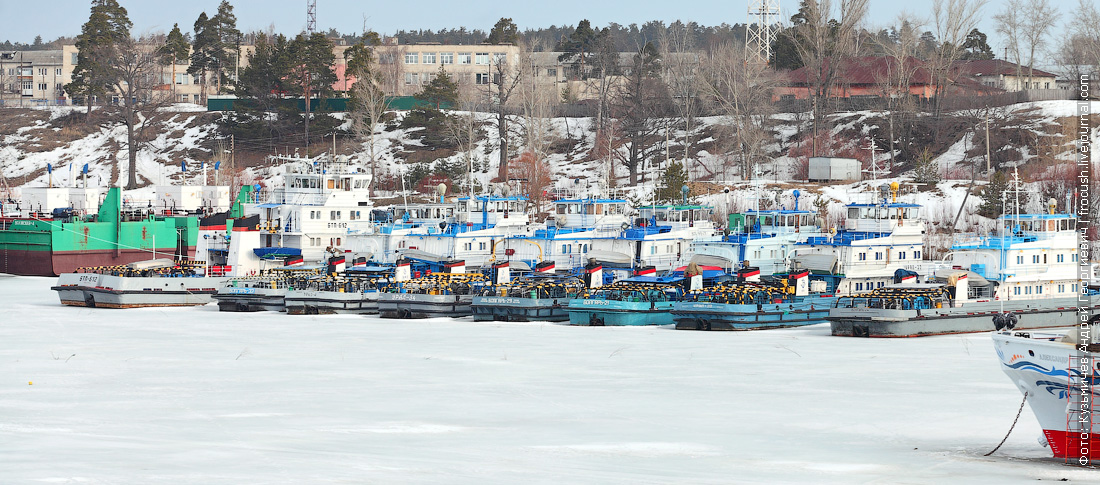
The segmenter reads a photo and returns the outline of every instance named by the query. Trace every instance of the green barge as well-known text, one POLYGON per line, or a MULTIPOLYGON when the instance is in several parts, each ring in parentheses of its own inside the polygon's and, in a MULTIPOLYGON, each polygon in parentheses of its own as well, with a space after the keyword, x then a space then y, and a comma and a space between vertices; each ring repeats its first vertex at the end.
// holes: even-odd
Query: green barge
POLYGON ((0 272, 19 275, 52 276, 73 272, 80 267, 119 265, 159 258, 189 259, 194 257, 198 234, 198 218, 190 215, 172 216, 157 216, 151 209, 123 210, 120 188, 110 188, 96 215, 59 217, 54 219, 28 218, 17 218, 4 221, 0 230, 0 272))

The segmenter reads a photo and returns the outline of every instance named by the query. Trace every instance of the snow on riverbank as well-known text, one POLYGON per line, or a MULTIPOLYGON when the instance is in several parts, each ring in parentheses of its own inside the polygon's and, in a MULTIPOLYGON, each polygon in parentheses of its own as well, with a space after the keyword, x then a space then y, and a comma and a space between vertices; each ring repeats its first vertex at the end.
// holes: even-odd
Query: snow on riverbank
POLYGON ((496 324, 457 320, 388 321, 373 317, 219 313, 213 305, 200 308, 115 310, 60 307, 47 278, 0 277, 0 290, 8 315, 0 325, 0 482, 13 483, 86 481, 96 483, 914 483, 1001 483, 1089 479, 1096 472, 1063 467, 1034 441, 1040 430, 1028 409, 1004 447, 993 457, 982 457, 1000 441, 1015 415, 1021 396, 999 369, 988 334, 892 340, 830 338, 827 326, 743 333, 679 332, 666 327, 587 328, 540 324, 496 324))

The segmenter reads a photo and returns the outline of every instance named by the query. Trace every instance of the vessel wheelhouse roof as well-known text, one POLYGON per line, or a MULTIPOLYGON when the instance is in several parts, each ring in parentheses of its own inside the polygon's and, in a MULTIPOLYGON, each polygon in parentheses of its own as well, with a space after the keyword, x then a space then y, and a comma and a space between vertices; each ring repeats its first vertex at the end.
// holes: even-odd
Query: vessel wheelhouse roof
POLYGON ((564 203, 586 203, 584 204, 593 203, 627 203, 627 201, 622 199, 560 199, 554 202, 559 204, 564 203))

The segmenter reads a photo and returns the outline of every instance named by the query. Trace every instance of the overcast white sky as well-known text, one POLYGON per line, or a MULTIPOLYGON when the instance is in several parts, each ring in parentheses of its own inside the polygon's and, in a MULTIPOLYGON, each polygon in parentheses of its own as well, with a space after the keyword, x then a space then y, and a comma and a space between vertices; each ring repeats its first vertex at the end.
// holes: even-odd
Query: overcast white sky
MULTIPOLYGON (((723 23, 745 23, 747 15, 747 1, 689 0, 674 2, 646 0, 558 0, 550 2, 507 2, 484 0, 470 0, 459 2, 436 0, 373 2, 358 0, 318 0, 317 26, 322 30, 334 28, 341 32, 361 32, 365 21, 369 28, 384 33, 391 33, 401 29, 434 29, 463 26, 488 30, 501 17, 511 17, 521 29, 564 24, 573 25, 585 17, 600 26, 613 22, 626 25, 657 19, 668 22, 678 19, 712 25, 723 23)), ((87 18, 90 0, 52 0, 38 5, 21 0, 0 0, 0 18, 8 19, 0 33, 0 40, 31 42, 36 34, 48 41, 63 35, 76 35, 87 18)), ((201 12, 214 13, 221 0, 203 0, 176 2, 141 0, 120 0, 134 24, 134 32, 168 31, 177 22, 186 33, 201 12)), ((232 0, 241 30, 264 29, 273 24, 276 31, 290 34, 300 32, 305 26, 306 0, 232 0)), ((870 22, 871 26, 886 26, 903 10, 930 17, 932 0, 870 0, 870 22)), ((995 33, 992 18, 1006 0, 990 0, 978 28, 990 36, 990 42, 996 53, 1004 50, 995 33)), ((1055 0, 1062 12, 1061 32, 1078 0, 1055 0)), ((781 0, 783 17, 787 21, 797 8, 799 0, 781 0)))

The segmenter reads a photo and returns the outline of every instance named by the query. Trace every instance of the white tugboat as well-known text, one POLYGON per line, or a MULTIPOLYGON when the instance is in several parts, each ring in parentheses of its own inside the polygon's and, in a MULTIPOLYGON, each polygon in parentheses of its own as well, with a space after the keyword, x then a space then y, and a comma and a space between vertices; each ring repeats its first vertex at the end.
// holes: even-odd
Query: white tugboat
POLYGON ((301 256, 309 263, 323 261, 326 249, 346 247, 348 233, 369 232, 373 229, 370 220, 372 204, 369 198, 370 174, 344 156, 337 156, 335 160, 325 157, 314 159, 291 157, 273 157, 273 163, 285 163, 284 186, 273 190, 265 197, 265 202, 246 205, 246 213, 260 215, 260 246, 253 251, 262 259, 301 256))

